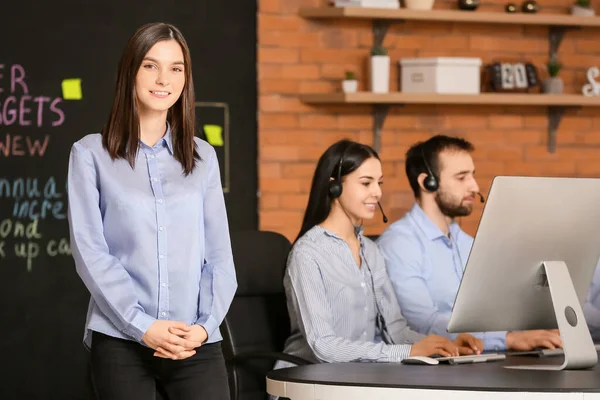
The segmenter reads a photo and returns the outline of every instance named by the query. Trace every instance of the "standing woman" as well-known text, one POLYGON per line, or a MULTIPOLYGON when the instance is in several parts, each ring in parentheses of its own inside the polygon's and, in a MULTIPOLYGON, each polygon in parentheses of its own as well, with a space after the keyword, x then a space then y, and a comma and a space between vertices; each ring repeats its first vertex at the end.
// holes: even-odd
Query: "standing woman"
POLYGON ((83 342, 91 351, 92 376, 99 399, 121 400, 154 399, 157 384, 172 399, 229 399, 227 375, 220 345, 222 338, 218 328, 229 307, 237 287, 218 163, 214 149, 209 144, 195 137, 194 92, 189 49, 180 31, 171 24, 154 23, 141 26, 128 41, 119 64, 114 100, 108 121, 101 134, 90 134, 74 144, 71 151, 68 180, 69 218, 73 255, 78 273, 91 294, 83 342))

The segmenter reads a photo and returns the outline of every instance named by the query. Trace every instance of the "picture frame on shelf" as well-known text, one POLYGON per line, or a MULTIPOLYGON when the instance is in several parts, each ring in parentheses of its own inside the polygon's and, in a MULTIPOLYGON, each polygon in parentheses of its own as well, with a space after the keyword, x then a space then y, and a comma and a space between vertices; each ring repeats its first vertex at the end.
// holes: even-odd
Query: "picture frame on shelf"
POLYGON ((539 88, 539 77, 537 69, 531 62, 514 62, 498 61, 487 65, 484 69, 484 77, 482 80, 484 87, 482 91, 501 92, 517 92, 530 93, 539 88))

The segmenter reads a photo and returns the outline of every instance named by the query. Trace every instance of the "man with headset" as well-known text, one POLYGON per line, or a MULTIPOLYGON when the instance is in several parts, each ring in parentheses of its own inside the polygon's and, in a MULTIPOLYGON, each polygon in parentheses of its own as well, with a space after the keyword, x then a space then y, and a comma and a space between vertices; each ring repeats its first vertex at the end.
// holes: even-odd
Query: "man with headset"
MULTIPOLYGON (((391 225, 377 240, 386 261, 386 266, 403 313, 411 327, 422 334, 435 334, 452 338, 456 335, 447 333, 446 329, 472 243, 474 239, 461 229, 455 218, 471 215, 476 196, 484 201, 474 176, 475 172, 474 163, 470 153, 474 150, 474 146, 464 139, 439 135, 424 142, 413 145, 406 154, 406 173, 417 202, 405 216, 391 225)), ((537 347, 555 348, 562 345, 558 331, 536 330, 537 331, 475 333, 483 342, 483 348, 488 351, 515 350, 531 350, 537 347)))

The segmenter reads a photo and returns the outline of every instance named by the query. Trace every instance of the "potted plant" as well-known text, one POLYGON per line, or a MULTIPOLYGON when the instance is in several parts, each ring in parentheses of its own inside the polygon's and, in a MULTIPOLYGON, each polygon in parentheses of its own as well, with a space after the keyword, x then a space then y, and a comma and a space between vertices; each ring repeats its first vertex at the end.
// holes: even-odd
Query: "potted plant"
POLYGON ((371 91, 375 93, 389 93, 390 60, 387 51, 383 46, 376 46, 371 51, 370 65, 371 91))
POLYGON ((404 4, 405 8, 409 9, 418 10, 430 10, 433 8, 434 2, 436 0, 404 0, 404 4))
POLYGON ((557 59, 553 58, 546 64, 548 72, 550 76, 544 82, 543 88, 545 93, 554 94, 559 94, 563 92, 563 87, 564 85, 562 79, 558 75, 562 67, 562 65, 557 59))
POLYGON ((576 0, 575 5, 574 3, 571 7, 571 14, 577 16, 594 16, 595 12, 593 8, 592 9, 590 5, 591 1, 589 0, 576 0))
POLYGON ((344 94, 345 93, 354 93, 357 91, 358 83, 355 77, 355 73, 352 71, 346 71, 345 74, 345 78, 342 82, 342 86, 344 94))

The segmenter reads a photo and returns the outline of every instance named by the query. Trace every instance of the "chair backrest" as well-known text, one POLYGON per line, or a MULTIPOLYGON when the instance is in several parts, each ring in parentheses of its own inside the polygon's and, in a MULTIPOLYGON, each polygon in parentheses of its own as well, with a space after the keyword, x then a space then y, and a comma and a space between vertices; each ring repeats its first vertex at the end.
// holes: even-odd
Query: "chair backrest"
MULTIPOLYGON (((256 351, 281 352, 290 332, 289 316, 287 311, 283 280, 288 255, 291 249, 291 245, 287 238, 275 232, 259 231, 244 231, 231 233, 232 248, 238 283, 238 289, 230 308, 221 327, 223 335, 223 350, 226 361, 237 354, 256 351)), ((238 387, 239 400, 263 400, 267 398, 265 376, 268 371, 272 370, 274 363, 266 360, 252 362, 247 368, 233 370, 232 364, 228 363, 230 388, 238 387)))
POLYGON ((366 237, 374 241, 376 241, 379 237, 381 235, 375 234, 373 235, 366 235, 366 237))

